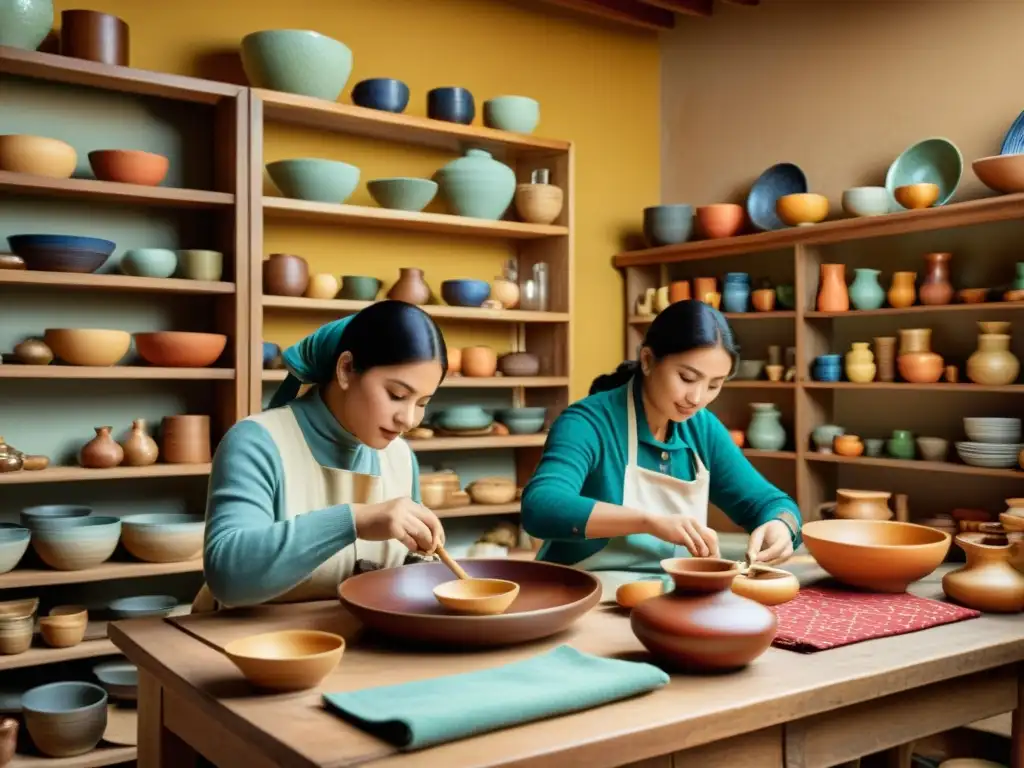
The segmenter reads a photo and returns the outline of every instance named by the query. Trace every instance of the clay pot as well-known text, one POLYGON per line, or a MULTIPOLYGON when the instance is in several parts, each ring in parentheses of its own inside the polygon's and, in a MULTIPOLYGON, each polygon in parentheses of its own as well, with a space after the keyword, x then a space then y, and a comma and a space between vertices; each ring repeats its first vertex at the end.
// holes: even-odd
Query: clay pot
POLYGON ((111 436, 112 427, 108 426, 95 427, 96 436, 82 447, 79 453, 79 464, 85 468, 106 469, 120 465, 124 457, 124 452, 122 448, 111 436))
POLYGON ((1015 557, 1024 540, 1021 534, 992 534, 982 532, 978 533, 963 533, 955 537, 956 543, 964 550, 967 562, 963 567, 946 574, 942 580, 943 590, 949 598, 968 607, 985 612, 1014 613, 1024 610, 1024 575, 1011 565, 1010 559, 1015 557))
POLYGON ((952 254, 947 252, 931 253, 926 255, 926 272, 919 293, 921 303, 925 305, 942 305, 949 304, 952 300, 954 291, 950 282, 949 265, 952 254))
POLYGON ((161 453, 167 463, 178 464, 189 464, 210 463, 211 456, 210 417, 205 415, 178 415, 163 418, 161 430, 161 453))
POLYGON ((693 298, 699 301, 707 302, 709 294, 717 293, 717 279, 713 277, 699 277, 694 279, 693 284, 693 298))
POLYGON ((891 285, 887 295, 888 302, 892 308, 905 308, 913 305, 916 297, 915 283, 916 279, 916 273, 903 271, 894 273, 891 285))
POLYGON ((930 342, 932 332, 930 328, 921 328, 917 329, 900 329, 900 352, 897 362, 900 375, 906 381, 912 383, 934 383, 939 381, 944 371, 944 362, 941 356, 931 351, 930 342))
POLYGON ((129 27, 124 21, 112 15, 88 10, 66 10, 61 12, 60 55, 120 66, 129 66, 130 60, 129 37, 129 27))
POLYGON ((536 355, 525 352, 517 352, 504 355, 498 359, 498 368, 504 376, 522 377, 537 376, 540 371, 540 363, 539 359, 536 355))
POLYGON ((462 350, 459 348, 447 348, 448 370, 448 374, 460 374, 462 366, 462 350))
POLYGON ((528 223, 547 225, 555 221, 561 213, 563 205, 563 191, 558 187, 552 184, 527 183, 517 185, 514 197, 515 208, 521 220, 528 223))
POLYGON ((305 297, 314 299, 323 300, 335 299, 340 289, 340 282, 334 275, 325 273, 318 273, 311 277, 304 292, 305 297))
POLYGON ((156 462, 159 454, 159 449, 155 440, 147 433, 145 420, 137 419, 133 421, 131 433, 121 444, 124 456, 123 463, 128 466, 147 466, 156 462))
POLYGON ((868 383, 874 380, 877 369, 872 353, 867 342, 852 342, 850 351, 845 356, 845 370, 848 380, 855 383, 868 383))
POLYGON ((503 308, 508 309, 514 309, 519 305, 520 297, 520 290, 518 285, 513 281, 504 277, 497 277, 491 284, 490 298, 500 302, 503 308))
POLYGON ((400 268, 399 278, 387 294, 387 298, 417 305, 424 305, 430 298, 430 289, 425 281, 423 270, 418 268, 400 268))
POLYGON ((301 257, 292 254, 274 253, 262 262, 263 278, 263 295, 272 295, 298 297, 303 295, 309 283, 309 270, 308 263, 301 257))
POLYGON ((887 503, 892 496, 891 492, 838 489, 836 493, 837 502, 835 508, 834 517, 841 519, 880 520, 890 520, 893 514, 887 503))
POLYGON ((169 169, 169 158, 159 154, 135 150, 108 149, 89 152, 88 158, 94 174, 98 180, 152 186, 157 186, 164 180, 169 169))
POLYGON ((43 341, 39 339, 27 339, 14 347, 13 353, 19 363, 27 365, 48 365, 54 360, 54 354, 47 344, 43 341))
POLYGON ((461 371, 464 376, 471 377, 493 377, 497 369, 497 356, 493 349, 487 346, 475 346, 462 349, 461 371))
POLYGON ((891 382, 895 380, 896 346, 896 337, 874 337, 874 351, 876 366, 876 377, 879 382, 891 382))
POLYGON ((754 290, 751 295, 751 303, 755 311, 760 312, 770 312, 775 308, 776 294, 774 288, 754 290))
POLYGON ((1019 360, 1009 349, 1011 338, 1008 334, 1010 323, 980 322, 979 326, 983 332, 978 336, 978 348, 968 359, 966 369, 967 378, 975 384, 991 386, 1001 386, 1011 384, 1016 381, 1020 368, 1019 360))
POLYGON ((695 211, 695 217, 699 232, 707 239, 727 238, 738 234, 744 224, 745 214, 743 207, 739 205, 730 203, 720 203, 697 207, 695 211))
POLYGON ((631 628, 640 641, 659 661, 677 669, 691 671, 716 671, 737 669, 747 665, 767 650, 775 636, 777 620, 773 612, 756 602, 733 593, 730 588, 739 571, 737 564, 727 560, 708 558, 679 558, 662 561, 662 566, 672 577, 676 584, 674 592, 642 601, 631 611, 631 628))
POLYGON ((670 282, 669 289, 669 293, 670 303, 691 299, 691 288, 689 280, 678 280, 670 282))
POLYGON ((845 278, 845 264, 821 264, 820 269, 820 279, 817 303, 817 310, 824 312, 845 312, 849 310, 849 296, 845 278))
POLYGON ((13 759, 17 743, 17 739, 19 727, 19 722, 13 718, 6 718, 0 719, 0 766, 7 766, 13 759))
POLYGON ((833 450, 835 454, 850 457, 857 457, 864 453, 865 447, 860 437, 856 435, 844 434, 835 437, 833 443, 833 450))

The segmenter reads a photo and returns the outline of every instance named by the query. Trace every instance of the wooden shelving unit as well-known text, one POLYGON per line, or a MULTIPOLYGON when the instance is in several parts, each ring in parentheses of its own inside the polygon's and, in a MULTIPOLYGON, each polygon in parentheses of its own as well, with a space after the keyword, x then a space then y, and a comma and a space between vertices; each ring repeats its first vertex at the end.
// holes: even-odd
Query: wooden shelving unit
MULTIPOLYGON (((767 478, 795 496, 806 519, 815 518, 822 503, 833 500, 836 487, 883 489, 909 494, 912 517, 929 517, 961 506, 1001 511, 1004 498, 1020 494, 1024 476, 1020 469, 991 469, 958 464, 952 442, 963 439, 963 416, 1021 416, 1024 412, 1024 377, 1007 386, 980 386, 967 380, 962 366, 976 347, 976 320, 1010 320, 1014 353, 1024 358, 1024 302, 987 302, 830 313, 815 309, 821 263, 844 263, 849 283, 856 267, 880 269, 882 287, 887 291, 892 272, 907 270, 925 274, 924 253, 952 251, 951 275, 955 287, 991 287, 993 298, 1013 280, 1024 211, 1024 194, 1001 196, 877 217, 841 219, 812 226, 619 253, 613 262, 625 275, 627 312, 625 339, 626 357, 634 357, 652 317, 634 315, 637 300, 649 289, 677 280, 741 271, 795 287, 796 307, 793 311, 726 313, 745 358, 764 359, 767 345, 797 348, 796 382, 729 381, 712 408, 730 428, 746 429, 750 402, 769 401, 779 405, 789 437, 788 452, 745 451, 767 478), (933 327, 932 349, 960 368, 960 383, 913 384, 900 381, 887 383, 817 382, 810 378, 810 364, 817 355, 848 352, 851 341, 872 341, 875 336, 897 336, 899 328, 933 327), (909 429, 917 436, 935 436, 950 439, 947 462, 842 456, 817 453, 809 437, 815 427, 831 422, 863 437, 886 438, 893 429, 909 429)), ((719 527, 733 528, 725 516, 716 516, 719 527)))

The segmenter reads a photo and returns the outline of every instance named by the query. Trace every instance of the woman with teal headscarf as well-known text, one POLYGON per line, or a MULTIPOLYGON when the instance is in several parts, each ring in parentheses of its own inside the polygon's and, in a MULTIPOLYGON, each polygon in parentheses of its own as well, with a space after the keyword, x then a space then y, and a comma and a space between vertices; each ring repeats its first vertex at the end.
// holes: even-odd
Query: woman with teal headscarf
POLYGON ((207 503, 204 569, 206 583, 193 605, 193 611, 275 602, 335 599, 339 582, 362 570, 396 566, 422 559, 444 543, 444 532, 436 515, 420 503, 418 465, 414 454, 399 435, 420 424, 426 405, 447 373, 447 354, 442 334, 432 319, 419 307, 399 301, 384 301, 321 328, 282 354, 289 374, 266 410, 234 425, 220 443, 214 458, 207 503), (299 396, 303 384, 313 386, 299 396))

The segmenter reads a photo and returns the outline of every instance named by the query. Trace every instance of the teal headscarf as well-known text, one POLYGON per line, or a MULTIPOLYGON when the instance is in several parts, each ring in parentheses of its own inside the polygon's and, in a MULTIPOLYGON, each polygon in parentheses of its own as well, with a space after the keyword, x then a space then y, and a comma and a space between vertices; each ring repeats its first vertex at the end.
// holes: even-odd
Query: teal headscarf
POLYGON ((282 358, 289 375, 275 393, 269 405, 270 410, 285 405, 295 398, 302 384, 327 384, 333 379, 336 370, 338 346, 344 330, 356 315, 353 314, 322 326, 310 335, 283 351, 282 358))

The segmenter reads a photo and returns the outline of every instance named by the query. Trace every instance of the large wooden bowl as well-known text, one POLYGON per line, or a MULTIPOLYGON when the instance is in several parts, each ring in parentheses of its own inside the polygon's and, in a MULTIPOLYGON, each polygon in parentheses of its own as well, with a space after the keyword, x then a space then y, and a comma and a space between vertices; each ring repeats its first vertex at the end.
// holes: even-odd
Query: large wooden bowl
POLYGON ((452 572, 442 563, 424 563, 367 572, 344 581, 338 589, 342 604, 368 627, 402 642, 417 644, 426 643, 460 647, 492 647, 522 643, 549 636, 566 629, 599 601, 602 589, 599 580, 591 573, 551 563, 505 559, 467 559, 459 562, 470 577, 508 580, 520 585, 519 595, 505 613, 489 616, 457 615, 442 606, 433 595, 434 587, 452 580, 452 572))
POLYGON ((313 630, 286 630, 249 636, 229 643, 224 649, 224 653, 255 686, 266 689, 280 691, 296 691, 315 687, 338 665, 345 647, 345 639, 335 634, 313 630))
POLYGON ((904 592, 909 584, 927 576, 942 563, 951 545, 950 534, 928 527, 904 522, 871 520, 836 520, 813 521, 805 524, 802 530, 803 538, 809 551, 821 567, 837 580, 848 585, 872 591, 894 593, 904 592))

